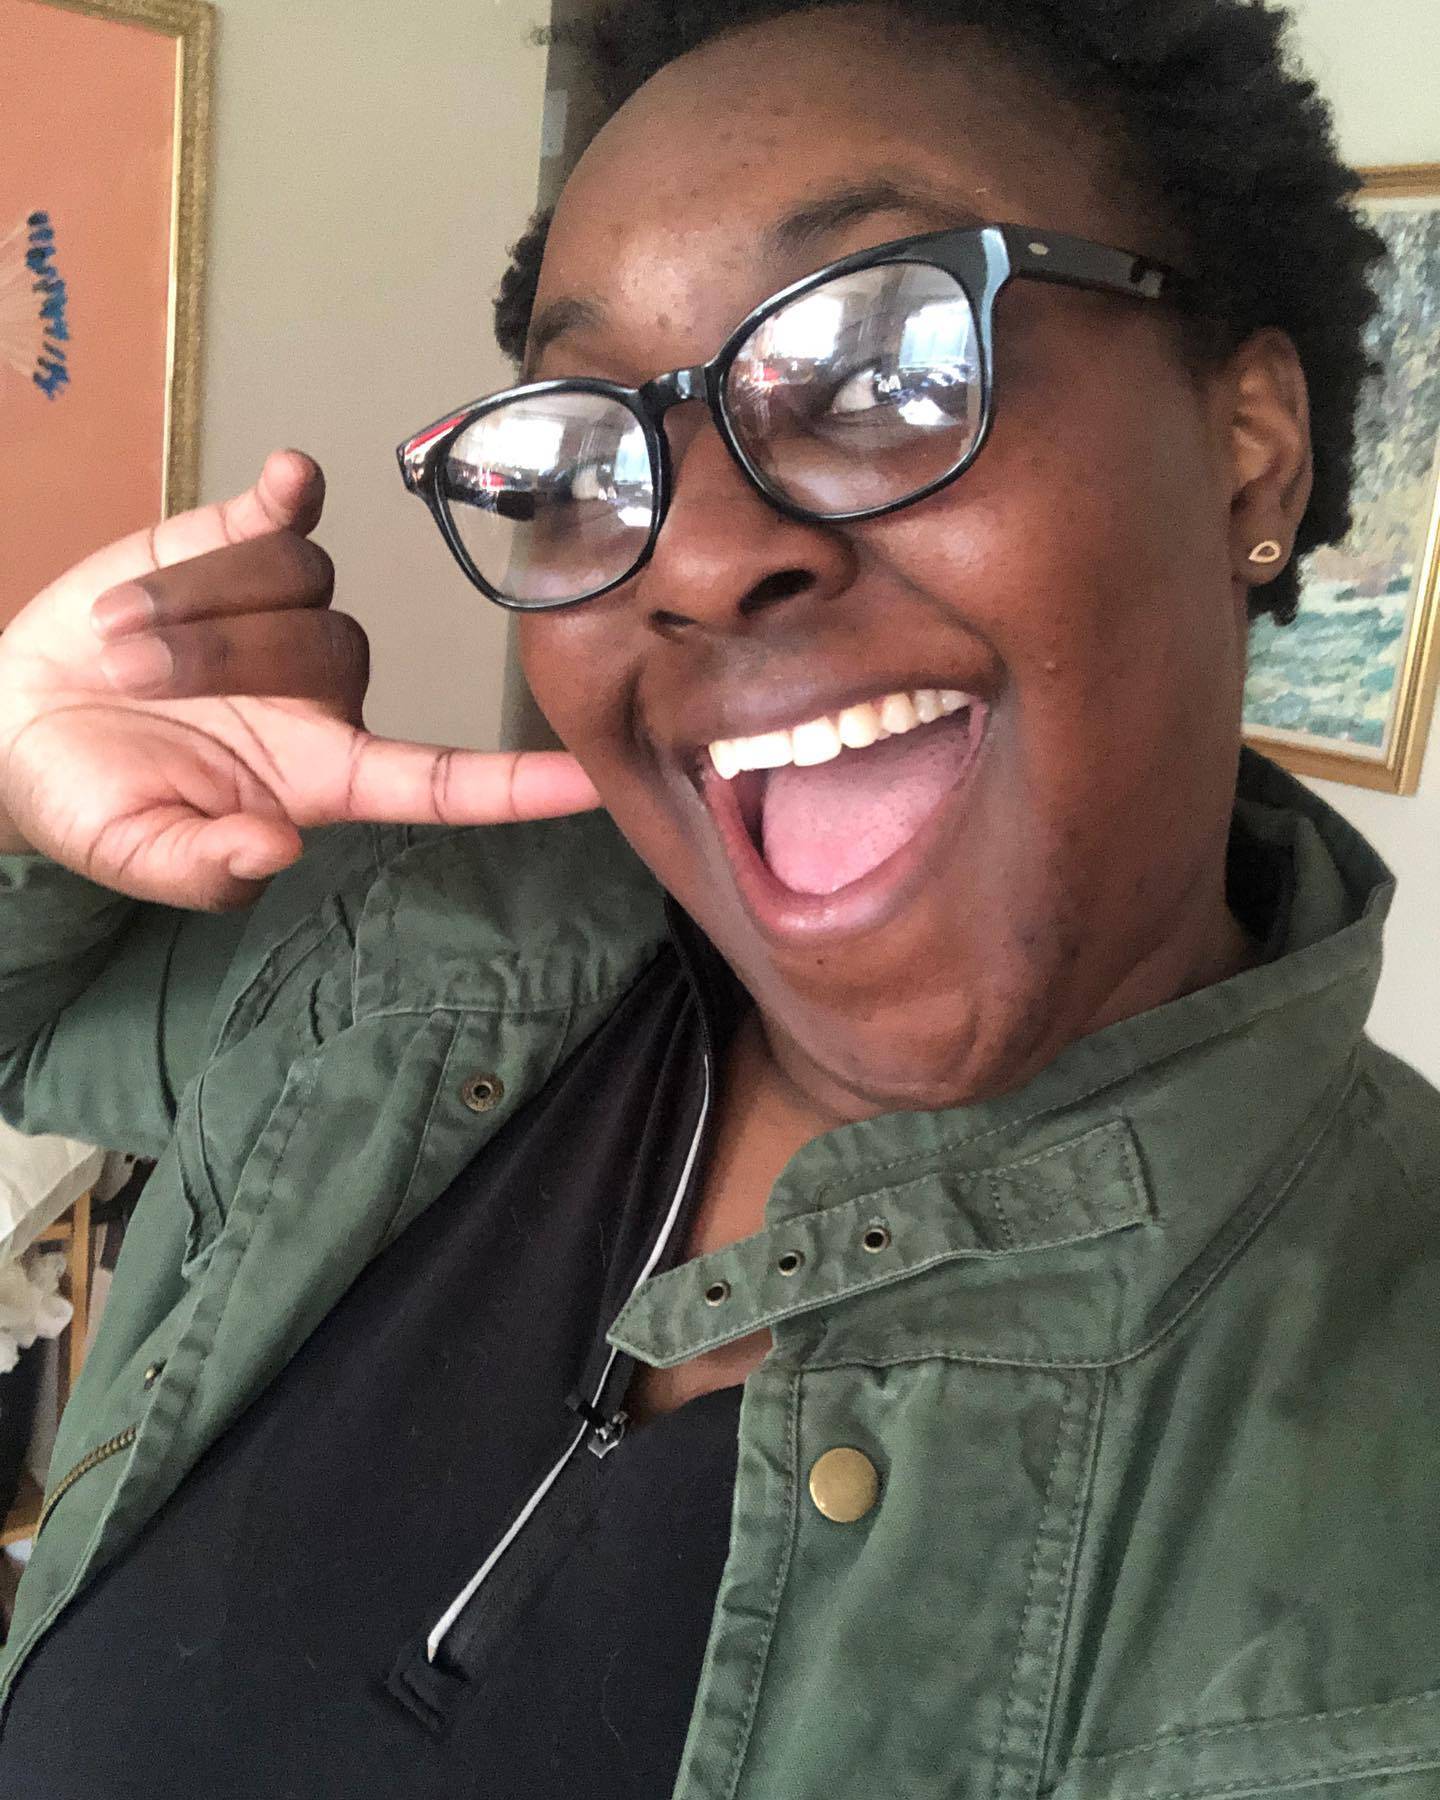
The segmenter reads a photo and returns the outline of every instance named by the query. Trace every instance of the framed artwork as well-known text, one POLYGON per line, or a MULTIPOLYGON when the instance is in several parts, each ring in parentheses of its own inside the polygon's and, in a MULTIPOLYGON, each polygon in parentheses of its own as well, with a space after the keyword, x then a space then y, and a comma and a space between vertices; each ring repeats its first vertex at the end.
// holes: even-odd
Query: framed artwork
POLYGON ((1373 275, 1382 308, 1372 323, 1367 346, 1384 371, 1366 390, 1359 415, 1352 531, 1340 545, 1322 547, 1302 560, 1302 593, 1298 621, 1281 629, 1265 618, 1253 628, 1245 710, 1247 739, 1295 772, 1402 794, 1416 791, 1440 672, 1440 164, 1366 170, 1357 203, 1390 247, 1390 257, 1373 275))
POLYGON ((213 15, 203 0, 0 0, 0 60, 5 94, 0 109, 0 517, 5 521, 0 573, 0 629, 38 589, 90 550, 163 514, 194 504, 198 467, 198 386, 213 15))

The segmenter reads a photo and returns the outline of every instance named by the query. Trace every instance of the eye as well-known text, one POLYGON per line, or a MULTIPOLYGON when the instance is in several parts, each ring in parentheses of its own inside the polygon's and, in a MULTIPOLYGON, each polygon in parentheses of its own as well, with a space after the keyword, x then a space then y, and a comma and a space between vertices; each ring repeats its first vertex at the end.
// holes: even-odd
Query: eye
POLYGON ((873 366, 853 372, 832 390, 827 412, 832 415, 849 416, 871 413, 880 407, 893 407, 903 396, 903 385, 894 374, 885 374, 873 366))
POLYGON ((819 428, 843 433, 862 426, 904 429, 908 432, 926 432, 953 428, 970 401, 969 385, 962 374, 942 368, 898 369, 872 365, 856 371, 834 385, 817 421, 819 428))

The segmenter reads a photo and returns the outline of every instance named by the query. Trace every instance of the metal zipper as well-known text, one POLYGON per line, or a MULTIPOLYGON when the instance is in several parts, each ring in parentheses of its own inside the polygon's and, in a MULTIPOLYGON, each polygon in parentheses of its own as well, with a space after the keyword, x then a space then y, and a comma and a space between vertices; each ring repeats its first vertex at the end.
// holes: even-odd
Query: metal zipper
MULTIPOLYGON (((586 1420, 549 1472, 545 1475, 471 1580, 459 1593, 429 1633, 426 1643, 426 1661, 433 1664, 445 1637, 546 1496, 581 1445, 593 1434, 595 1455, 604 1457, 621 1440, 627 1420, 622 1412, 596 1426, 590 1420, 599 1413, 599 1404, 620 1351, 612 1347, 590 1402, 582 1408, 586 1420)), ((632 1296, 650 1275, 667 1246, 692 1178, 708 1119, 711 1104, 713 1052, 701 1015, 705 1046, 703 1098, 695 1133, 660 1233, 631 1292, 632 1296)))
POLYGON ((138 1434, 138 1427, 132 1426, 88 1452, 84 1458, 70 1470, 46 1499, 37 1524, 35 1536, 37 1540, 55 1507, 68 1491, 86 1474, 105 1461, 132 1445, 138 1434))

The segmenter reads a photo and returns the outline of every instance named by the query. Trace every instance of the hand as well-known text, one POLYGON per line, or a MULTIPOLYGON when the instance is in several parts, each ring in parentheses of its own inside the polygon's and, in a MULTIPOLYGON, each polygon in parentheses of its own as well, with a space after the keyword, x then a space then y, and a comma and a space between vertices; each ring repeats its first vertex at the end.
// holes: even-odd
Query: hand
POLYGON ((323 476, 310 459, 287 450, 270 455, 255 487, 231 500, 184 514, 102 549, 54 582, 24 608, 0 639, 0 847, 26 845, 123 894, 184 907, 219 910, 251 902, 264 881, 300 856, 299 827, 338 821, 480 824, 559 815, 598 805, 595 792, 571 756, 556 752, 491 754, 382 739, 364 730, 361 707, 368 682, 368 644, 357 621, 330 608, 334 568, 309 538, 323 507, 323 476))

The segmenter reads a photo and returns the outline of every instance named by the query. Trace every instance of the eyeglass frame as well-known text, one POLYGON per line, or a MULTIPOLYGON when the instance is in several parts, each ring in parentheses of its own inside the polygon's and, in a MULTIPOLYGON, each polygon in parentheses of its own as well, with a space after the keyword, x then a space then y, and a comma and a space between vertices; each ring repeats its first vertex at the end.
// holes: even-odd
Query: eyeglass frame
POLYGON ((425 501, 449 549, 471 583, 504 609, 523 613, 561 610, 596 599, 630 581, 652 558, 674 494, 674 470, 664 418, 674 406, 702 399, 730 455, 755 491, 785 517, 812 524, 848 524, 885 516, 913 505, 950 485, 972 465, 990 434, 995 408, 993 309, 1011 279, 1031 279, 1206 311, 1198 282, 1172 266, 1143 255, 1066 234, 1011 224, 990 224, 915 234, 850 254, 784 287, 748 312, 709 362, 659 374, 636 389, 593 377, 560 378, 523 384, 488 395, 446 415, 403 441, 396 452, 405 486, 425 501), (937 267, 952 278, 967 298, 975 318, 981 381, 981 419, 970 447, 954 466, 913 494, 876 506, 832 514, 804 507, 773 487, 745 452, 726 412, 725 385, 736 356, 765 321, 809 292, 843 276, 893 264, 937 267), (481 573, 468 552, 441 493, 439 475, 452 444, 483 417, 507 404, 559 392, 599 395, 624 406, 642 427, 650 460, 654 513, 645 545, 623 575, 585 593, 560 600, 529 602, 506 597, 481 573))

